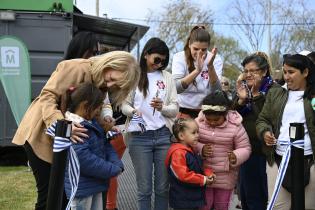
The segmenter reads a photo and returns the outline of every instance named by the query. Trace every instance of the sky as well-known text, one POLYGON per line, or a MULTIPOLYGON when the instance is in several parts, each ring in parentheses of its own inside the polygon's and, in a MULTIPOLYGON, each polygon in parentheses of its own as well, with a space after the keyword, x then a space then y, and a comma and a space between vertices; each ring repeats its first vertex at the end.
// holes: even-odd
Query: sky
MULTIPOLYGON (((151 9, 153 12, 160 11, 163 6, 170 0, 99 0, 99 16, 103 16, 103 14, 106 14, 108 18, 115 19, 126 22, 134 23, 142 25, 147 25, 147 23, 143 21, 131 20, 134 19, 146 19, 151 9)), ((191 0, 191 1, 200 5, 204 5, 211 9, 215 14, 220 14, 227 6, 230 0, 191 0)), ((83 13, 91 15, 96 15, 95 0, 74 0, 77 6, 83 13)), ((229 33, 224 27, 219 33, 229 33)), ((146 33, 150 34, 154 28, 149 28, 151 29, 146 33)), ((215 16, 219 18, 219 15, 215 16)), ((213 29, 216 30, 216 28, 213 29)))
MULTIPOLYGON (((109 18, 122 18, 141 19, 145 19, 150 9, 156 11, 154 10, 159 10, 170 0, 99 0, 100 6, 100 13, 99 11, 100 16, 103 14, 107 14, 109 18)), ((225 7, 230 0, 193 0, 191 1, 201 5, 205 5, 210 6, 211 9, 216 13, 225 7)), ((75 0, 78 8, 82 10, 86 14, 95 15, 96 13, 95 4, 95 0, 75 0)), ((128 21, 131 22, 133 21, 128 21)))
MULTIPOLYGON (((138 21, 134 19, 146 19, 150 11, 158 12, 171 0, 99 0, 100 4, 99 9, 99 13, 101 17, 104 14, 106 14, 108 18, 118 19, 118 20, 126 22, 134 23, 142 25, 147 25, 146 21, 138 21)), ((192 0, 190 1, 199 5, 203 5, 208 8, 210 8, 214 14, 214 22, 231 22, 228 20, 224 20, 226 17, 226 12, 230 5, 232 1, 230 0, 192 0)), ((246 48, 247 43, 248 45, 247 39, 238 39, 241 38, 234 33, 236 33, 231 26, 218 25, 214 25, 214 29, 215 33, 218 33, 227 37, 234 36, 232 37, 239 40, 239 44, 246 48)), ((95 0, 74 0, 78 8, 86 14, 92 15, 96 15, 95 0)), ((267 41, 267 37, 266 32, 263 42, 262 50, 268 52, 267 41)), ((154 34, 154 28, 149 28, 151 29, 147 32, 147 36, 154 34)), ((315 7, 314 0, 309 0, 311 7, 315 7)))

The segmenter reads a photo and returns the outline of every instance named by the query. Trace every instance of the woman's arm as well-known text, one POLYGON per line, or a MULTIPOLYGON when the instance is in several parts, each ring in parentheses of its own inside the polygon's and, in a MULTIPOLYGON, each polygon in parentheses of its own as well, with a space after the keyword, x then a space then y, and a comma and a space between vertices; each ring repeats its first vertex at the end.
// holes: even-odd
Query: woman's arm
POLYGON ((268 132, 273 132, 272 125, 271 125, 272 123, 271 118, 276 116, 273 116, 278 113, 272 113, 271 108, 273 105, 271 98, 272 100, 272 88, 267 95, 266 98, 264 105, 256 121, 256 126, 257 136, 262 140, 264 140, 264 136, 265 132, 270 131, 268 132))
POLYGON ((167 91, 169 91, 169 97, 167 101, 165 100, 162 107, 161 111, 162 115, 166 116, 167 117, 176 117, 177 114, 179 110, 179 106, 177 100, 177 93, 176 89, 175 82, 171 76, 168 72, 164 72, 163 74, 166 79, 167 83, 168 83, 167 86, 168 87, 167 91))
POLYGON ((135 92, 137 90, 132 90, 128 95, 124 102, 122 104, 121 109, 123 114, 127 116, 132 117, 133 115, 136 111, 133 106, 134 102, 135 92))
POLYGON ((179 94, 185 91, 192 82, 193 84, 193 82, 200 72, 202 70, 195 69, 190 73, 187 74, 186 72, 188 67, 187 66, 185 59, 185 57, 180 54, 175 54, 173 58, 172 65, 172 71, 173 79, 175 80, 176 84, 177 93, 179 94))
POLYGON ((91 76, 86 74, 83 68, 88 68, 88 66, 83 63, 75 63, 75 65, 73 61, 64 61, 59 63, 56 69, 51 76, 42 90, 39 97, 39 102, 41 103, 43 120, 47 128, 53 123, 58 120, 64 119, 63 115, 59 108, 59 104, 61 95, 66 92, 67 89, 72 86, 75 86, 85 81, 91 81, 91 76))

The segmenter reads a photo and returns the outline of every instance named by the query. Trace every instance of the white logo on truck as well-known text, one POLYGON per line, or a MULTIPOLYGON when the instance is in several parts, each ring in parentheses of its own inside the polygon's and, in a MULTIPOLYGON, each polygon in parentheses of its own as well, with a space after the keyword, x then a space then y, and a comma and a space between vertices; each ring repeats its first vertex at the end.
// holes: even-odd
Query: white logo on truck
POLYGON ((19 53, 20 55, 19 48, 17 47, 1 47, 1 64, 3 68, 16 68, 20 67, 20 66, 19 53))

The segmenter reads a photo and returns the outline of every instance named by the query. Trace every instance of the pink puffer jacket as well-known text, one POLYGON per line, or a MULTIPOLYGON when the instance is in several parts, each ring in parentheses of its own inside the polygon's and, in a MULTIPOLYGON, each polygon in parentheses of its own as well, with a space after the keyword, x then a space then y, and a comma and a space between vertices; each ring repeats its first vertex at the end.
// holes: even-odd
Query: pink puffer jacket
POLYGON ((212 156, 204 160, 204 168, 211 168, 216 175, 216 181, 209 187, 224 189, 233 189, 236 184, 239 168, 242 163, 248 159, 251 152, 251 148, 248 136, 242 124, 242 117, 238 112, 234 111, 229 111, 227 115, 226 120, 222 125, 215 127, 210 127, 206 122, 205 117, 202 111, 201 111, 196 121, 199 126, 199 142, 195 149, 200 154, 204 145, 209 143, 212 145, 213 151, 212 156), (236 156, 237 160, 235 165, 230 165, 228 158, 228 152, 233 151, 236 156))

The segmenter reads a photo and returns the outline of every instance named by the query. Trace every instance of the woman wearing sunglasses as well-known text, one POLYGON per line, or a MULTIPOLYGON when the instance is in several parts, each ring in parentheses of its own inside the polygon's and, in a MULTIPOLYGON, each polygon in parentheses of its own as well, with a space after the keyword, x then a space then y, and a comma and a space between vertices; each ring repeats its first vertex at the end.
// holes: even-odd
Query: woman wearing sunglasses
POLYGON ((167 66, 169 61, 169 50, 165 42, 157 38, 151 38, 145 45, 141 55, 140 62, 141 73, 139 83, 135 92, 130 94, 122 108, 124 114, 131 117, 135 114, 142 117, 146 124, 145 131, 141 132, 140 131, 132 132, 128 143, 130 156, 135 170, 138 193, 138 210, 151 210, 151 204, 152 186, 154 187, 154 210, 164 210, 168 209, 168 188, 169 188, 167 171, 164 163, 168 149, 170 146, 171 127, 175 119, 178 109, 176 89, 175 83, 170 73, 163 71, 167 66), (152 176, 154 181, 152 185, 152 176))
POLYGON ((191 31, 184 48, 184 51, 176 53, 173 57, 172 68, 172 75, 176 82, 176 86, 178 95, 178 102, 180 107, 178 117, 188 117, 195 118, 197 117, 201 107, 202 101, 210 92, 221 88, 219 78, 222 74, 223 63, 222 60, 218 55, 216 57, 217 50, 215 47, 210 53, 208 50, 210 43, 210 35, 204 26, 195 26, 191 31))
MULTIPOLYGON (((275 187, 275 183, 280 163, 285 154, 285 151, 290 140, 290 131, 289 133, 290 123, 296 122, 304 124, 304 179, 299 184, 305 187, 305 209, 315 209, 315 202, 314 198, 315 188, 315 170, 314 163, 315 141, 315 127, 314 123, 315 119, 314 110, 315 98, 315 66, 308 57, 298 54, 293 55, 284 55, 283 62, 283 74, 286 84, 280 87, 271 88, 268 93, 265 104, 256 121, 256 127, 258 135, 263 141, 265 147, 264 152, 266 156, 268 164, 266 166, 268 186, 268 199, 270 202, 275 187)), ((272 209, 281 210, 287 210, 291 208, 291 192, 292 186, 289 177, 293 168, 291 170, 290 163, 284 177, 278 196, 272 209)))

